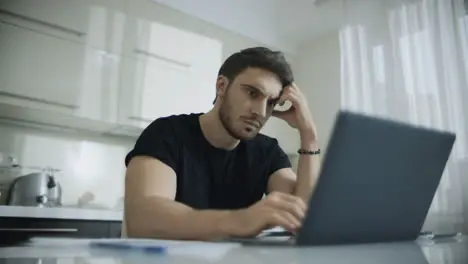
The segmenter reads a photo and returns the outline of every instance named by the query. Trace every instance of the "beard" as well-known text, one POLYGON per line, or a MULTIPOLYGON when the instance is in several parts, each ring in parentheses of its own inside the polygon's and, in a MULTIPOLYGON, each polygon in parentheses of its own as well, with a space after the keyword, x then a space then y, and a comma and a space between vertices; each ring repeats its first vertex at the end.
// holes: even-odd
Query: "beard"
POLYGON ((258 132, 256 128, 255 130, 249 128, 245 130, 245 133, 240 132, 236 130, 234 123, 235 121, 233 115, 232 117, 233 109, 232 105, 229 103, 229 99, 227 95, 222 103, 221 102, 220 108, 218 113, 221 123, 224 128, 228 133, 230 136, 238 140, 248 140, 252 139, 256 136, 258 132))

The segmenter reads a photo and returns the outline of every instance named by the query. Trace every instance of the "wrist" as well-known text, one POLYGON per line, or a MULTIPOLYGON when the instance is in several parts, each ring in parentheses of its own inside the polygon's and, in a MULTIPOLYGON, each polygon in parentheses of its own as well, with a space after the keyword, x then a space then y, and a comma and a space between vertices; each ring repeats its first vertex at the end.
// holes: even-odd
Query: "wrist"
POLYGON ((218 231, 222 236, 226 237, 235 236, 237 233, 235 221, 235 211, 231 210, 226 210, 228 211, 222 211, 218 223, 217 227, 218 231))
POLYGON ((300 148, 304 150, 315 150, 319 149, 319 143, 316 141, 301 141, 300 148))
POLYGON ((309 133, 301 133, 300 136, 300 146, 302 149, 311 150, 319 148, 318 140, 316 134, 317 133, 313 133, 307 132, 309 133))
POLYGON ((313 144, 319 141, 315 129, 308 128, 310 129, 303 129, 299 130, 300 140, 301 140, 301 144, 304 143, 313 144))
POLYGON ((190 210, 192 211, 183 218, 185 219, 189 219, 190 223, 188 226, 193 229, 196 235, 195 238, 200 239, 223 239, 233 235, 234 231, 234 227, 232 219, 232 212, 227 210, 190 210))

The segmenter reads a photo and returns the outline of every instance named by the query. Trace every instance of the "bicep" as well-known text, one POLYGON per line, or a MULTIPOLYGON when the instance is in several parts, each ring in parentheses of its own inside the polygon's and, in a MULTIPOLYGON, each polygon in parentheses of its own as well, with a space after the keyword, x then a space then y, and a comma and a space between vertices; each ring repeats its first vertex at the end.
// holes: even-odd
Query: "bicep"
POLYGON ((268 181, 267 190, 268 193, 275 191, 291 194, 293 194, 295 190, 296 182, 297 177, 296 176, 295 172, 290 168, 283 168, 278 170, 271 174, 268 181))
POLYGON ((125 179, 125 199, 128 201, 143 200, 146 198, 155 196, 174 200, 175 198, 177 181, 175 171, 169 166, 155 158, 147 156, 134 156, 128 164, 125 179))

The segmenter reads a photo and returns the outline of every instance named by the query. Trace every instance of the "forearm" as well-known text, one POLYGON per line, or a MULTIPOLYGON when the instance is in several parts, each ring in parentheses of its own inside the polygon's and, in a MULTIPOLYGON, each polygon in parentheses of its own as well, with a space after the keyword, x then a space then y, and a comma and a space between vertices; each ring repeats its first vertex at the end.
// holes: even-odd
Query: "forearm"
POLYGON ((127 228, 127 234, 129 237, 150 238, 181 240, 209 240, 223 238, 229 236, 227 221, 230 215, 231 211, 199 210, 195 210, 187 206, 169 199, 155 197, 151 197, 137 203, 131 204, 126 204, 125 213, 127 228))
MULTIPOLYGON (((307 203, 309 199, 311 194, 314 189, 317 182, 320 168, 320 155, 310 155, 306 154, 301 156, 300 154, 297 167, 297 179, 295 189, 295 194, 303 199, 303 201, 307 203)), ((310 138, 305 136, 301 136, 301 148, 307 150, 318 150, 318 142, 316 138, 310 138)))

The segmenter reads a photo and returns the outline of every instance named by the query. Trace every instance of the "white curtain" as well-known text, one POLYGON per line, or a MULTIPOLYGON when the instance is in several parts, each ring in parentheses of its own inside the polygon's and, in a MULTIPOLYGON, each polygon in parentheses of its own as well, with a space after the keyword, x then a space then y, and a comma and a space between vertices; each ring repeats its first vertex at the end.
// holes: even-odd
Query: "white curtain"
POLYGON ((464 6, 464 0, 343 0, 345 22, 340 32, 341 64, 342 75, 341 80, 342 108, 378 115, 421 125, 452 131, 457 134, 457 140, 430 210, 424 229, 445 232, 461 231, 468 232, 468 16, 464 6))

